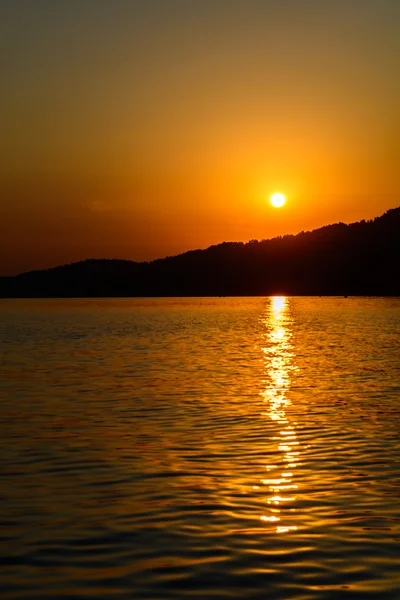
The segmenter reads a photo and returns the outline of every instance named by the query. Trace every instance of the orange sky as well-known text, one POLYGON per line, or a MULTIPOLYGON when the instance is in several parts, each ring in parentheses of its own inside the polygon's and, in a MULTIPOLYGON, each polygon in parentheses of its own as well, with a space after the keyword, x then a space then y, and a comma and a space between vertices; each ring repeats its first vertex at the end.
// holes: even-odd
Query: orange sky
POLYGON ((400 77, 400 2, 389 0, 338 0, 329 3, 316 0, 209 0, 197 1, 163 0, 59 2, 22 0, 0 5, 0 36, 5 69, 0 97, 2 134, 0 169, 0 274, 10 274, 96 256, 146 260, 226 241, 245 241, 310 229, 341 220, 346 222, 373 217, 400 204, 400 77), (287 205, 278 211, 269 206, 268 197, 275 190, 287 194, 287 205))

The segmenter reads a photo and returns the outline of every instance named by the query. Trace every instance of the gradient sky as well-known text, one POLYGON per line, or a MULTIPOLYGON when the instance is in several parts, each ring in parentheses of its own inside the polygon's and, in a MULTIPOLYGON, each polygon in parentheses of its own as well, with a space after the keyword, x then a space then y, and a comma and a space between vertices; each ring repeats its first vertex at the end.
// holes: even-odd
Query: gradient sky
POLYGON ((225 241, 246 241, 311 229, 334 222, 373 218, 400 204, 400 0, 34 0, 0 0, 1 128, 0 185, 0 274, 11 274, 35 268, 44 268, 91 257, 108 257, 147 260, 225 241), (276 190, 287 194, 287 206, 278 210, 269 206, 268 196, 276 190))

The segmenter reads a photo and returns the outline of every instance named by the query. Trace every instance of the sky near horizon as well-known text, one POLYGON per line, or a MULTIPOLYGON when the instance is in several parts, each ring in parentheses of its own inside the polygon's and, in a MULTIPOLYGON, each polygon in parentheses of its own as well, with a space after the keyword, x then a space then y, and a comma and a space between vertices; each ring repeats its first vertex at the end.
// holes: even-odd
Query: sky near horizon
POLYGON ((348 222, 372 218, 400 204, 400 0, 68 0, 0 0, 1 95, 0 198, 0 276, 90 258, 117 258, 148 260, 226 241, 245 241, 307 230, 338 221, 348 222), (286 195, 287 203, 280 209, 271 208, 267 198, 276 190, 286 195))

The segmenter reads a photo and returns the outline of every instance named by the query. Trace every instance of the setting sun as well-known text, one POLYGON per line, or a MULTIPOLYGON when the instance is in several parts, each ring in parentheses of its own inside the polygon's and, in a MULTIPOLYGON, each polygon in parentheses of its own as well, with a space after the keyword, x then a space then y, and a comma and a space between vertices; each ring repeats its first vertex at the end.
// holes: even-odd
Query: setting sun
POLYGON ((281 207, 285 204, 286 200, 285 196, 281 193, 275 193, 271 195, 270 200, 271 205, 277 208, 281 207))

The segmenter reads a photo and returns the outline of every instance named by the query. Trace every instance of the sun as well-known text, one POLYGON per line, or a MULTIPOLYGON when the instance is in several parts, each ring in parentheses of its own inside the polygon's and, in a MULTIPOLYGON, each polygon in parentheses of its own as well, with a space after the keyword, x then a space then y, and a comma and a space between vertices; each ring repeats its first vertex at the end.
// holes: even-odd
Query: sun
POLYGON ((281 193, 275 193, 271 195, 270 200, 271 205, 277 208, 281 207, 285 204, 286 200, 285 196, 281 193))

